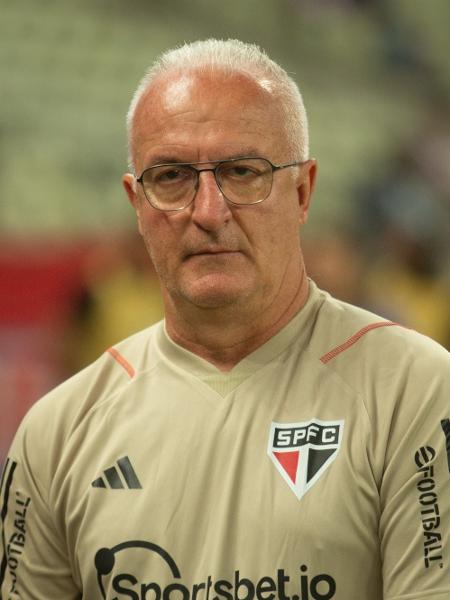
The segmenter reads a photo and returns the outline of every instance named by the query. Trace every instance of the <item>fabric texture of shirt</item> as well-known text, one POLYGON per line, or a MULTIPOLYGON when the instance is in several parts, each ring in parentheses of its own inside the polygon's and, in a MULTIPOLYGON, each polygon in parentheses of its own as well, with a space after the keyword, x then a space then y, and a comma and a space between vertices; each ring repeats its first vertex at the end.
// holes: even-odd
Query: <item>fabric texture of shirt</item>
POLYGON ((330 297, 311 282, 308 303, 280 332, 226 373, 169 340, 162 321, 116 345, 91 365, 36 403, 22 422, 11 449, 1 478, 0 600, 277 600, 447 600, 450 596, 450 354, 430 339, 330 297))

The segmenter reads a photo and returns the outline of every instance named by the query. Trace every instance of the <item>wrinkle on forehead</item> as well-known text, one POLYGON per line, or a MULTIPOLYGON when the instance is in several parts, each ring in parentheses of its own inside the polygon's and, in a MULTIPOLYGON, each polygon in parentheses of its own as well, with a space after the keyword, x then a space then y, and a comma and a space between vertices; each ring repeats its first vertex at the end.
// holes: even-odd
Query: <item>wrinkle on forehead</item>
POLYGON ((156 78, 148 90, 143 95, 136 109, 132 132, 132 154, 136 160, 153 137, 164 132, 167 137, 166 141, 170 142, 170 129, 172 125, 176 126, 182 118, 188 130, 190 124, 197 122, 200 126, 206 119, 209 123, 217 122, 218 127, 228 119, 231 111, 235 125, 241 121, 244 133, 247 127, 253 120, 261 134, 268 124, 273 125, 274 121, 281 122, 283 118, 272 82, 263 78, 256 79, 248 74, 240 72, 231 73, 223 71, 204 72, 191 70, 187 72, 171 72, 156 78), (223 122, 222 114, 227 116, 223 122))

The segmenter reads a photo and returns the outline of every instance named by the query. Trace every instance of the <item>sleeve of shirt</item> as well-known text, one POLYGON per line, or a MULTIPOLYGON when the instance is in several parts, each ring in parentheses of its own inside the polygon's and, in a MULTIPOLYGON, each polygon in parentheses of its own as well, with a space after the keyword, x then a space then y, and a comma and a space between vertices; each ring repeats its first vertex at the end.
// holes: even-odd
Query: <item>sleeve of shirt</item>
POLYGON ((384 466, 380 490, 380 506, 381 514, 379 530, 383 568, 384 600, 443 600, 450 597, 450 356, 444 349, 425 341, 423 346, 413 347, 381 374, 384 392, 376 401, 380 406, 378 418, 386 432, 383 462, 384 466), (396 399, 391 404, 387 398, 396 399))
POLYGON ((23 598, 29 600, 79 600, 82 596, 73 579, 63 537, 55 526, 53 515, 47 499, 49 483, 42 480, 47 474, 49 458, 45 453, 45 427, 37 427, 36 419, 31 425, 27 417, 18 431, 3 469, 0 491, 0 599, 7 600, 15 598, 23 598))

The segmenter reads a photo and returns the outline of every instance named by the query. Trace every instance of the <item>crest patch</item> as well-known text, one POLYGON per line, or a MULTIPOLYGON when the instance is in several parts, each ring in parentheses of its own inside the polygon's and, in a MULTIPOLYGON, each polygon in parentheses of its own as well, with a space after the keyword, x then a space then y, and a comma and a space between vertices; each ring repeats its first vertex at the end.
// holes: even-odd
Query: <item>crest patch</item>
POLYGON ((280 423, 272 422, 269 435, 268 454, 277 469, 296 496, 299 499, 312 487, 335 459, 338 453, 341 443, 344 425, 344 420, 324 421, 314 418, 307 422, 291 423, 280 423))

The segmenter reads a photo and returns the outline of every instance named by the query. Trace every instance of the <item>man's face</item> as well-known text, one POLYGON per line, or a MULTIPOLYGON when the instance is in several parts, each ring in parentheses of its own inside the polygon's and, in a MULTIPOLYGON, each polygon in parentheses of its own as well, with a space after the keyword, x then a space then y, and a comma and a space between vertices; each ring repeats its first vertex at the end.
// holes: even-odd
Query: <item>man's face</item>
MULTIPOLYGON (((145 198, 141 187, 130 173, 124 176, 124 186, 137 214, 140 231, 161 281, 166 308, 181 306, 180 302, 206 308, 245 304, 255 310, 262 311, 276 301, 299 272, 302 261, 299 242, 299 225, 305 222, 315 170, 315 164, 311 161, 302 167, 295 167, 275 172, 270 196, 260 204, 243 206, 229 205, 216 185, 212 171, 202 173, 195 201, 181 212, 162 212, 152 207, 145 198)), ((158 163, 213 161, 251 155, 267 158, 275 164, 291 162, 286 142, 280 111, 270 91, 244 75, 204 74, 193 71, 182 74, 173 74, 157 81, 139 103, 136 114, 132 150, 138 176, 145 169, 158 163)))

